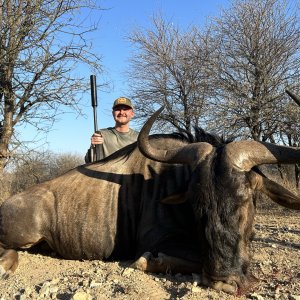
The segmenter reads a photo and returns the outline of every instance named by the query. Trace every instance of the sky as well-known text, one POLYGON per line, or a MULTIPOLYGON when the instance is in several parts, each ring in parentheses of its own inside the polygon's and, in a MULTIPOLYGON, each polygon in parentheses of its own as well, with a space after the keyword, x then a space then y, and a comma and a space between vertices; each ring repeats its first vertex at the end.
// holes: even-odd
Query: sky
MULTIPOLYGON (((99 4, 106 10, 96 12, 90 17, 99 20, 98 30, 92 34, 93 51, 102 57, 102 64, 105 72, 105 76, 111 84, 111 88, 105 91, 97 90, 98 102, 97 112, 98 128, 102 128, 113 126, 114 122, 111 113, 111 107, 114 100, 120 96, 127 96, 127 90, 126 77, 123 75, 127 68, 131 50, 130 45, 126 38, 133 29, 140 28, 151 28, 151 18, 155 15, 160 14, 165 19, 172 22, 183 30, 186 30, 189 26, 196 25, 200 27, 204 25, 208 19, 219 15, 221 7, 226 8, 229 4, 229 0, 184 0, 98 0, 99 4)), ((93 111, 91 105, 90 95, 86 94, 82 100, 84 116, 67 113, 61 116, 59 121, 55 122, 51 130, 47 134, 39 135, 39 142, 34 146, 53 151, 56 153, 67 153, 78 154, 84 156, 90 144, 90 138, 94 128, 93 117, 93 111)), ((36 134, 35 130, 27 127, 20 132, 24 140, 30 141, 36 134)), ((95 74, 97 77, 97 85, 101 84, 101 74, 95 74)), ((134 121, 131 124, 133 128, 139 130, 134 121)), ((86 77, 90 76, 87 70, 86 77)))

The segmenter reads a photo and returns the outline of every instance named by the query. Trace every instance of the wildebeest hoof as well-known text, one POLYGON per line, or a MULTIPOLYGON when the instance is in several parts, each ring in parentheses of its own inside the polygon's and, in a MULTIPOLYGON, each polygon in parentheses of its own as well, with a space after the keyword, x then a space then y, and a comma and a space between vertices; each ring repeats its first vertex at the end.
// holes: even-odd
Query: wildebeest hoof
POLYGON ((11 272, 10 271, 6 271, 1 265, 0 267, 0 279, 6 279, 10 276, 11 272))
POLYGON ((166 255, 162 253, 158 253, 158 257, 154 257, 151 252, 146 252, 137 260, 133 263, 130 267, 138 269, 143 271, 155 273, 163 273, 168 272, 169 269, 168 264, 165 263, 165 259, 166 255))
POLYGON ((11 249, 5 250, 7 249, 0 248, 0 279, 7 279, 16 269, 18 265, 18 255, 16 251, 11 249))
POLYGON ((217 290, 219 290, 230 294, 235 295, 239 294, 239 291, 237 283, 234 281, 232 281, 228 283, 221 281, 214 281, 211 287, 217 290))
POLYGON ((143 255, 130 265, 131 269, 132 268, 138 269, 143 271, 147 270, 148 263, 152 258, 153 260, 153 256, 151 252, 145 252, 143 255))

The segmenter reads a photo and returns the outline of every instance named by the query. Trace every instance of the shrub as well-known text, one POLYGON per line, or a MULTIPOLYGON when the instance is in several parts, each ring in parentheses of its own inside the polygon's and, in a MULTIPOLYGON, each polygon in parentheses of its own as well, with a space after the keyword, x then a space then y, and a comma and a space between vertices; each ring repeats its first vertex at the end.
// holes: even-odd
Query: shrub
POLYGON ((54 178, 79 165, 83 163, 83 159, 81 155, 67 153, 59 154, 51 152, 35 152, 21 158, 11 168, 10 172, 5 171, 1 178, 0 191, 1 194, 0 199, 1 203, 5 199, 12 195, 22 191, 31 186, 54 178))

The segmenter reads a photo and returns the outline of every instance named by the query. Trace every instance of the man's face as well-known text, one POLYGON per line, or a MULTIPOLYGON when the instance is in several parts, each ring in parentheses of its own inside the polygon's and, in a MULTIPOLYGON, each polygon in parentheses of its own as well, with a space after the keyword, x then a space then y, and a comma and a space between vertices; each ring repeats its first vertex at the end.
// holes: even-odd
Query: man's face
POLYGON ((119 105, 114 108, 113 107, 113 112, 112 112, 115 122, 120 125, 124 125, 128 124, 133 117, 134 117, 134 113, 132 109, 128 106, 124 105, 119 105))

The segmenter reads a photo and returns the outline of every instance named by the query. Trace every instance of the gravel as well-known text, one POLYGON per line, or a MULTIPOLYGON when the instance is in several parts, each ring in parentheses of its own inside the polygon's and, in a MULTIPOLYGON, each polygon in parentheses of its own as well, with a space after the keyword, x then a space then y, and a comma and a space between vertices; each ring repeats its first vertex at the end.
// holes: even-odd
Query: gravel
MULTIPOLYGON (((207 288, 201 285, 199 275, 195 274, 186 275, 178 274, 171 275, 155 274, 148 274, 129 268, 129 262, 113 262, 66 260, 57 257, 54 253, 41 253, 25 251, 20 251, 20 265, 14 275, 7 279, 0 282, 0 300, 25 299, 97 300, 118 299, 158 300, 169 299, 237 299, 230 295, 207 288)), ((250 293, 238 299, 252 299, 261 300, 265 299, 300 300, 300 213, 284 210, 274 210, 257 212, 255 228, 255 237, 251 247, 251 252, 253 256, 251 267, 253 274, 260 279, 259 285, 250 293)))

